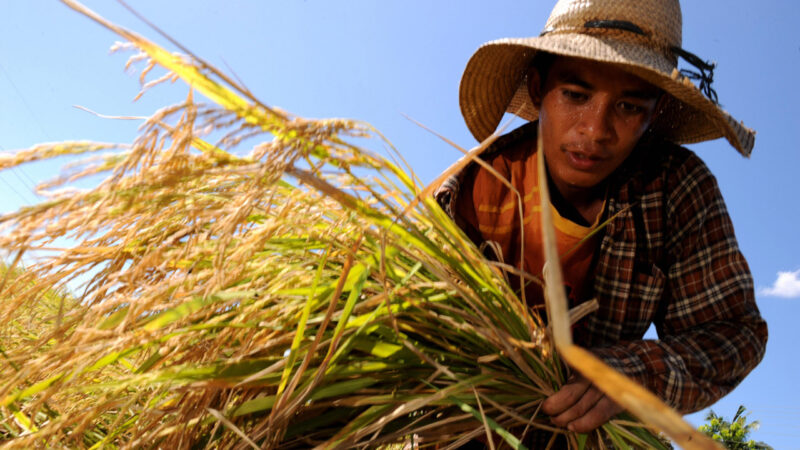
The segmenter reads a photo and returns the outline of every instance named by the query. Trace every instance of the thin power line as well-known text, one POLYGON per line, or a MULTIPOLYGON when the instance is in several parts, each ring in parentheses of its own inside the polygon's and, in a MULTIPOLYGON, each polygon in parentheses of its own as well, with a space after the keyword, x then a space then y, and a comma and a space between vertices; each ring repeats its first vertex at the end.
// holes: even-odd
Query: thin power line
MULTIPOLYGON (((10 168, 15 175, 29 191, 35 195, 35 187, 36 183, 26 172, 22 170, 22 167, 14 166, 10 168)), ((5 151, 6 149, 0 144, 0 151, 5 151)))
MULTIPOLYGON (((21 194, 12 186, 10 182, 3 177, 3 182, 10 187, 12 191, 16 193, 22 199, 24 204, 32 204, 36 202, 35 183, 20 167, 11 167, 11 172, 14 174, 33 196, 34 200, 29 199, 27 196, 21 194), (27 182, 20 174, 24 175, 30 182, 27 182)), ((0 151, 5 151, 4 147, 0 145, 0 151)))
MULTIPOLYGON (((29 189, 35 194, 35 190, 36 182, 21 168, 19 168, 15 167, 14 169, 19 169, 19 172, 27 179, 29 183, 28 184, 29 189)), ((15 171, 16 174, 16 170, 15 171)))
POLYGON ((0 180, 7 186, 21 199, 22 199, 23 203, 27 204, 34 203, 24 197, 16 188, 3 177, 0 177, 0 180))
POLYGON ((47 140, 52 141, 52 140, 42 126, 41 123, 30 107, 22 93, 18 88, 9 75, 2 64, 0 62, 0 69, 13 88, 17 93, 26 109, 37 125, 42 134, 44 135, 47 140))
MULTIPOLYGON (((2 64, 0 62, 0 69, 9 83, 16 92, 30 116, 36 124, 43 136, 48 140, 52 141, 52 139, 44 129, 41 124, 37 116, 36 116, 22 93, 16 85, 2 64)), ((36 196, 34 187, 36 183, 22 168, 16 167, 12 167, 12 171, 15 175, 32 194, 36 196), (23 175, 27 180, 23 179, 23 175)), ((0 150, 5 151, 5 149, 0 145, 0 150)), ((7 180, 3 181, 11 187, 7 180)), ((12 190, 17 191, 12 186, 12 190)))
POLYGON ((12 167, 11 170, 12 172, 32 194, 36 195, 34 185, 27 182, 26 181, 19 173, 23 173, 20 168, 16 167, 12 167))

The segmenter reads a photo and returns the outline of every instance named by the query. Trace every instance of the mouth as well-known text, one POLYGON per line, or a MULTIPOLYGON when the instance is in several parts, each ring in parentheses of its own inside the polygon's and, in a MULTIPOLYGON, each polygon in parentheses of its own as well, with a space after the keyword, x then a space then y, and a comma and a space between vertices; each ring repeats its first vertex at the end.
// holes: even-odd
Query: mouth
POLYGON ((585 171, 594 169, 604 163, 605 158, 594 152, 586 152, 578 150, 572 150, 564 149, 566 155, 570 165, 577 170, 583 170, 585 171))

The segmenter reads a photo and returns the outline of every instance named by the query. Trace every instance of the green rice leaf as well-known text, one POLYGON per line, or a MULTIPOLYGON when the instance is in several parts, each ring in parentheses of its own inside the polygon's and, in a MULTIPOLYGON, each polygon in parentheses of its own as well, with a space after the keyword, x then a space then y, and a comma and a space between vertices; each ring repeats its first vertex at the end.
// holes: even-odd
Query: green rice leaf
POLYGON ((198 297, 183 303, 175 307, 156 314, 144 327, 145 330, 152 331, 162 328, 199 311, 205 307, 223 299, 227 297, 239 298, 247 296, 243 293, 229 294, 219 293, 212 296, 206 297, 198 297))
POLYGON ((295 335, 291 345, 287 363, 284 369, 277 393, 280 395, 284 390, 288 381, 297 358, 298 351, 300 344, 304 337, 306 327, 310 314, 317 289, 331 249, 329 246, 322 258, 315 275, 314 280, 306 301, 299 321, 296 327, 295 335))
POLYGON ((274 405, 276 399, 276 395, 268 395, 255 398, 247 401, 232 409, 232 410, 228 415, 236 417, 257 413, 264 412, 271 410, 274 405))
POLYGON ((98 329, 105 330, 113 328, 120 324, 125 317, 126 317, 130 307, 128 304, 124 306, 119 308, 115 311, 105 320, 98 325, 98 329))
POLYGON ((470 414, 479 421, 484 423, 494 432, 500 436, 513 448, 519 450, 527 450, 527 447, 522 444, 518 439, 498 424, 491 418, 481 415, 480 411, 477 410, 468 404, 453 397, 449 397, 464 411, 470 414))
POLYGON ((588 435, 589 434, 583 433, 577 433, 576 437, 578 444, 578 450, 584 450, 587 441, 588 435))
POLYGON ((373 385, 379 381, 377 379, 369 377, 363 377, 344 381, 320 388, 314 391, 310 397, 310 400, 319 400, 331 397, 339 396, 343 396, 360 390, 373 385))
POLYGON ((53 385, 64 377, 64 374, 58 374, 43 381, 36 383, 31 386, 16 393, 7 396, 0 402, 0 406, 8 406, 19 400, 28 398, 41 392, 53 385))

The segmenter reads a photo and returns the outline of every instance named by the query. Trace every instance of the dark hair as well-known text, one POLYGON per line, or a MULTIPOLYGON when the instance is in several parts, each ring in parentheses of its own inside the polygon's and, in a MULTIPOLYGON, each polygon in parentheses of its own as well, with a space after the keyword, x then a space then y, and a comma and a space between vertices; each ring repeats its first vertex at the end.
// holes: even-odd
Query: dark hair
POLYGON ((557 58, 556 54, 543 51, 538 51, 531 60, 529 67, 535 69, 539 74, 541 86, 544 86, 544 84, 550 69, 557 58))

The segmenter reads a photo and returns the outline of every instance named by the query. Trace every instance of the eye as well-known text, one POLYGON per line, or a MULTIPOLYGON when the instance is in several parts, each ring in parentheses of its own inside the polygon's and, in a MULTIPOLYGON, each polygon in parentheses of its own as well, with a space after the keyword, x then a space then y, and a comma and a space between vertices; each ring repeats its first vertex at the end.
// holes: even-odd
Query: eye
POLYGON ((619 108, 624 112, 628 114, 638 114, 644 112, 644 107, 633 103, 623 101, 618 104, 619 108))
POLYGON ((588 99, 588 95, 584 94, 584 93, 573 90, 567 89, 562 89, 562 95, 569 100, 573 101, 578 102, 584 101, 588 99))

